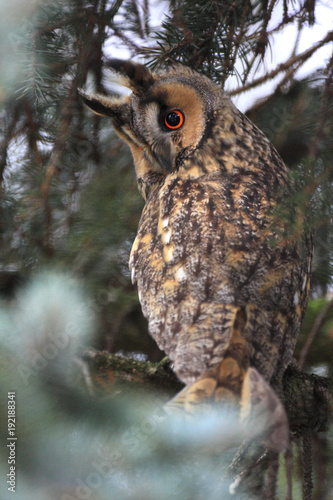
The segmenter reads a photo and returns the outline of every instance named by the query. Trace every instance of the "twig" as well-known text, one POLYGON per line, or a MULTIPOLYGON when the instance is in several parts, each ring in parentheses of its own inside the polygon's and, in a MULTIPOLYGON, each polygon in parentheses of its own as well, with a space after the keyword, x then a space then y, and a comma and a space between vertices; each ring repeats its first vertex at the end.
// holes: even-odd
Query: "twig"
POLYGON ((27 125, 29 134, 30 132, 29 139, 29 145, 33 155, 36 161, 36 163, 41 170, 43 167, 43 158, 41 152, 39 151, 37 139, 37 129, 38 125, 34 120, 34 118, 30 103, 26 99, 24 102, 24 106, 27 119, 27 125))
POLYGON ((277 478, 279 466, 279 455, 276 453, 270 458, 268 470, 268 478, 267 487, 265 493, 265 500, 273 500, 276 498, 277 478))
POLYGON ((322 310, 318 315, 316 319, 312 329, 309 334, 305 343, 301 350, 299 357, 299 362, 300 368, 304 367, 309 351, 319 330, 323 323, 329 311, 333 306, 333 299, 332 299, 326 303, 322 310))
MULTIPOLYGON (((235 47, 233 56, 231 62, 231 66, 234 67, 235 65, 236 60, 241 43, 242 37, 244 37, 245 30, 244 29, 245 24, 249 6, 246 4, 243 11, 240 25, 238 34, 235 41, 234 46, 235 47)), ((227 70, 226 72, 227 67, 226 65, 227 63, 227 59, 224 65, 224 70, 222 76, 221 87, 224 88, 225 81, 227 76, 227 70)))
MULTIPOLYGON (((77 70, 69 88, 68 95, 62 108, 59 128, 52 153, 45 172, 45 178, 41 189, 44 196, 44 201, 46 224, 46 252, 49 257, 53 252, 52 238, 51 234, 52 216, 49 200, 49 196, 51 183, 59 167, 62 156, 67 146, 67 138, 70 126, 75 114, 73 104, 77 103, 77 96, 76 89, 82 82, 83 77, 85 76, 91 63, 91 59, 94 55, 94 52, 89 52, 93 43, 95 25, 91 22, 90 29, 86 35, 84 43, 80 45, 78 59, 77 70)), ((94 15, 97 8, 97 2, 95 6, 95 11, 91 12, 91 15, 94 15)))
POLYGON ((252 443, 246 439, 239 447, 234 457, 226 470, 225 474, 222 480, 224 480, 229 476, 238 468, 239 468, 244 461, 250 445, 252 443))
POLYGON ((255 79, 251 82, 247 84, 233 90, 229 92, 229 95, 233 96, 262 84, 272 79, 280 73, 287 70, 296 64, 300 61, 304 62, 308 59, 320 48, 327 43, 333 40, 333 31, 329 31, 323 39, 312 47, 297 55, 291 58, 287 61, 278 65, 275 69, 259 78, 255 79))
POLYGON ((324 498, 328 493, 327 489, 329 485, 330 465, 330 461, 329 457, 330 455, 328 441, 328 436, 326 432, 324 435, 320 435, 316 434, 313 435, 314 455, 315 459, 314 464, 314 475, 316 479, 314 495, 313 494, 314 500, 320 500, 324 498))
POLYGON ((303 500, 311 500, 312 493, 313 487, 313 481, 312 476, 313 472, 312 455, 312 433, 310 429, 305 429, 303 433, 302 440, 302 454, 303 476, 303 500))

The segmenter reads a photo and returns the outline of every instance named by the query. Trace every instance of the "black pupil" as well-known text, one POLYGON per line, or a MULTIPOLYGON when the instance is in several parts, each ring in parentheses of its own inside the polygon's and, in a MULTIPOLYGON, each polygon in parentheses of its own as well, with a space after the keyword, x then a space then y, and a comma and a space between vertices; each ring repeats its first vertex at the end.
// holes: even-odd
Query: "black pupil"
POLYGON ((179 114, 175 112, 171 112, 167 114, 166 120, 167 124, 172 127, 177 127, 175 126, 179 125, 181 119, 179 114))

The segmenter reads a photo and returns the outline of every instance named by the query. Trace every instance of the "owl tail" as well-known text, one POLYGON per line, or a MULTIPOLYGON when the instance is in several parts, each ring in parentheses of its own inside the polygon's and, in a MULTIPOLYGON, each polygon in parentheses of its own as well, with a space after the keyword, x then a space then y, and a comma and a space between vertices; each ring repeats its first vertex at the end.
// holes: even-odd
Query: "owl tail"
POLYGON ((215 411, 219 406, 225 410, 238 411, 240 425, 249 437, 258 440, 269 448, 279 452, 287 449, 289 442, 289 429, 287 417, 283 405, 274 391, 255 368, 249 366, 247 343, 236 327, 232 335, 229 346, 222 361, 204 373, 195 383, 186 387, 167 404, 166 410, 171 413, 180 413, 191 416, 199 413, 215 411))

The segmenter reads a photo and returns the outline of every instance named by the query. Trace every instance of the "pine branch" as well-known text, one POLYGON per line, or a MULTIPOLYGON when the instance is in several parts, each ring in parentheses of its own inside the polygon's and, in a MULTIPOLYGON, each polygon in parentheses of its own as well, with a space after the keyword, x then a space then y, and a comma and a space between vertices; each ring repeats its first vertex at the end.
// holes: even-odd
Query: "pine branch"
POLYGON ((232 96, 248 90, 255 87, 260 85, 276 77, 280 73, 285 71, 292 67, 296 64, 300 62, 304 63, 320 48, 333 40, 333 31, 329 31, 324 38, 312 47, 297 55, 289 59, 285 62, 280 64, 273 70, 247 84, 230 91, 229 94, 232 96))
POLYGON ((90 349, 82 353, 82 359, 88 363, 93 374, 93 379, 106 389, 113 391, 115 388, 118 392, 119 388, 126 391, 126 388, 144 390, 157 390, 169 396, 181 390, 183 386, 170 367, 170 359, 164 358, 160 363, 152 363, 148 361, 139 361, 132 358, 128 358, 114 354, 111 354, 106 351, 97 351, 90 349), (113 383, 110 384, 110 376, 113 383))

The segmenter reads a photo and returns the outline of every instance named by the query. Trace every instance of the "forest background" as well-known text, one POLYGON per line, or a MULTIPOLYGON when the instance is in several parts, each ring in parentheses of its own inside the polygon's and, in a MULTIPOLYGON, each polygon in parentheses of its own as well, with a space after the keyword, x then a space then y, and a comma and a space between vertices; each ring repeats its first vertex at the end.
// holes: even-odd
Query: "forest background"
MULTIPOLYGON (((171 1, 99 0, 14 1, 3 0, 0 4, 0 246, 1 339, 3 350, 1 388, 3 392, 18 387, 22 390, 20 430, 23 442, 28 443, 21 452, 22 477, 26 478, 31 497, 49 498, 108 498, 110 483, 118 492, 113 498, 138 498, 137 482, 120 466, 117 473, 106 478, 91 465, 95 461, 89 456, 89 466, 81 464, 81 453, 87 446, 84 417, 95 387, 89 387, 88 396, 78 395, 63 373, 71 370, 75 348, 82 345, 143 361, 159 362, 165 357, 150 337, 128 269, 128 259, 143 204, 137 189, 132 160, 128 150, 114 133, 108 119, 88 114, 75 91, 81 87, 101 93, 118 91, 103 66, 106 57, 132 58, 156 69, 176 60, 208 76, 228 91, 233 99, 272 141, 291 170, 297 187, 297 200, 315 237, 311 297, 295 355, 306 372, 331 378, 333 370, 333 311, 332 288, 333 264, 333 147, 332 32, 324 21, 333 18, 330 3, 317 0, 297 1, 285 0, 171 1), (59 348, 53 360, 49 344, 69 324, 74 325, 70 346, 59 348), (64 436, 70 435, 70 451, 65 461, 71 472, 66 474, 59 458, 65 447, 64 436), (37 452, 36 426, 44 429, 42 434, 49 444, 37 452), (43 384, 42 397, 36 389, 45 379, 52 380, 52 392, 43 384), (75 430, 68 423, 74 415, 83 425, 75 430), (31 400, 40 402, 41 411, 32 411, 31 400), (49 453, 56 455, 56 467, 52 470, 49 453), (32 487, 42 463, 43 474, 32 487), (50 357, 38 357, 44 348, 50 357), (60 434, 61 452, 55 445, 60 434)), ((329 498, 332 483, 331 430, 326 430, 313 437, 317 452, 317 478, 313 498, 329 498)), ((87 421, 102 434, 113 415, 112 430, 123 439, 120 422, 125 418, 128 428, 144 421, 142 416, 133 423, 121 405, 115 409, 108 400, 103 411, 96 401, 100 419, 87 412, 87 421)), ((180 486, 190 494, 190 465, 178 485, 171 464, 159 475, 152 498, 163 498, 169 479, 176 496, 180 486)), ((201 486, 208 491, 211 466, 209 461, 201 486)), ((302 487, 296 470, 294 496, 300 498, 302 487)), ((100 437, 87 447, 93 450, 101 449, 100 437)), ((283 488, 286 480, 282 473, 278 487, 283 488)), ((215 466, 213 477, 214 488, 218 492, 215 466)), ((141 482, 142 496, 148 495, 141 482)), ((86 366, 80 365, 80 370, 86 373, 86 366)))

